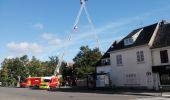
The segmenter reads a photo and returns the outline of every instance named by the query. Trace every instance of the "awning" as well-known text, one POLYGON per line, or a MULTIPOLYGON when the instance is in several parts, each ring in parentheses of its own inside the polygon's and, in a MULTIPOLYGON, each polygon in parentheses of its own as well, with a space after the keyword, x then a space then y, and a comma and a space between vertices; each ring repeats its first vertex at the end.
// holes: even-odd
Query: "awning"
POLYGON ((152 72, 155 73, 170 73, 170 65, 162 65, 158 66, 152 66, 152 72))

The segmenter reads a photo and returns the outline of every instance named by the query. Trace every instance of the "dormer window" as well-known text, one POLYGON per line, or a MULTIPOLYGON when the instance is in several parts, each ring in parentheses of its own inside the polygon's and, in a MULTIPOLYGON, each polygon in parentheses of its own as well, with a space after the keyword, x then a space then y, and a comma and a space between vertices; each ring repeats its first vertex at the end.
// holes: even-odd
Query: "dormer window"
POLYGON ((130 45, 134 43, 133 38, 128 38, 124 40, 124 44, 125 46, 130 45))
POLYGON ((128 38, 124 39, 124 44, 125 46, 132 45, 137 39, 140 34, 143 30, 144 29, 139 29, 137 32, 128 38))

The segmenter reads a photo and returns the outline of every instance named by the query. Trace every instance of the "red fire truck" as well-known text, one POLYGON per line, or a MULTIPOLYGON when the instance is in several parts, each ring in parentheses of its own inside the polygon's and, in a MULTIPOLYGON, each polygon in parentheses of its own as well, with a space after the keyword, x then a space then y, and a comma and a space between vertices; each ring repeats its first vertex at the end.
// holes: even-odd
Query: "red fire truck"
MULTIPOLYGON (((25 81, 20 83, 20 87, 24 88, 28 87, 33 88, 39 88, 40 86, 43 82, 42 81, 42 77, 29 77, 28 79, 27 77, 25 81)), ((59 81, 57 76, 52 76, 49 83, 48 84, 50 89, 53 89, 59 87, 59 81)))
POLYGON ((50 81, 49 86, 50 89, 54 89, 58 87, 59 87, 59 81, 57 76, 52 76, 50 81))
POLYGON ((41 77, 28 77, 30 78, 26 78, 25 81, 20 83, 20 87, 28 87, 35 88, 39 88, 41 81, 41 77))

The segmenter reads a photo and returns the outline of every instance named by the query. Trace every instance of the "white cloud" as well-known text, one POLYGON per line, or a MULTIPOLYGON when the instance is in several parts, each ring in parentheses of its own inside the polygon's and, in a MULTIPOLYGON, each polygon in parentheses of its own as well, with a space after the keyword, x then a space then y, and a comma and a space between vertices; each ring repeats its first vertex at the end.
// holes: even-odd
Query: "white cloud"
POLYGON ((36 54, 42 53, 43 49, 44 48, 40 45, 36 43, 20 42, 22 43, 20 43, 11 42, 7 44, 7 48, 8 48, 10 52, 16 54, 14 53, 19 54, 29 54, 29 53, 37 55, 36 54))
POLYGON ((56 37, 52 34, 46 33, 45 32, 42 36, 42 38, 48 42, 48 44, 52 45, 53 46, 59 46, 62 42, 62 40, 61 39, 56 37))
MULTIPOLYGON (((166 9, 159 9, 152 11, 147 12, 143 14, 135 16, 128 18, 122 19, 117 21, 113 21, 99 27, 96 27, 95 29, 97 36, 101 36, 99 39, 100 44, 100 49, 106 50, 107 49, 105 45, 108 44, 107 46, 109 47, 114 40, 119 40, 124 36, 122 33, 122 32, 127 34, 128 31, 130 31, 136 27, 136 24, 137 24, 144 20, 148 19, 156 14, 157 14, 163 10, 165 10, 170 9, 168 8, 166 9), (128 30, 125 28, 130 27, 131 27, 131 29, 128 30), (107 35, 109 36, 107 37, 102 37, 102 36, 107 35), (121 33, 121 35, 117 35, 120 33, 121 33), (135 26, 135 27, 132 28, 132 26, 135 26)), ((90 31, 90 27, 88 26, 78 26, 79 28, 77 32, 71 34, 72 38, 69 42, 71 45, 68 46, 70 47, 67 47, 69 53, 73 54, 77 52, 76 51, 80 50, 78 49, 81 45, 85 45, 85 43, 89 45, 95 45, 95 41, 94 37, 93 36, 94 34, 90 31), (93 39, 94 41, 92 41, 93 39)), ((52 55, 57 54, 57 56, 59 52, 62 53, 64 52, 62 51, 66 49, 66 47, 67 41, 64 41, 56 37, 55 35, 47 33, 44 33, 42 36, 43 39, 47 41, 48 44, 50 44, 49 46, 45 47, 47 53, 44 53, 43 56, 47 56, 50 54, 52 55), (61 43, 63 44, 65 45, 61 45, 61 43)), ((68 38, 64 39, 67 40, 67 39, 68 38)))
MULTIPOLYGON (((61 42, 63 45, 61 45, 61 44, 56 47, 56 46, 49 47, 51 46, 46 47, 47 51, 58 52, 63 52, 67 47, 67 50, 76 48, 76 49, 80 47, 78 46, 89 44, 87 45, 92 45, 96 44, 96 38, 95 40, 94 35, 90 30, 90 29, 87 31, 82 30, 82 29, 80 30, 81 32, 72 33, 71 36, 72 37, 71 41, 68 41, 68 36, 65 40, 67 41, 61 42)), ((95 29, 95 33, 96 31, 97 36, 105 34, 106 35, 110 35, 108 34, 107 34, 109 30, 110 31, 111 31, 112 35, 109 36, 111 36, 112 40, 110 40, 106 39, 109 41, 104 40, 104 38, 99 39, 99 43, 100 49, 102 44, 103 46, 103 41, 105 45, 106 43, 111 43, 111 41, 114 41, 115 38, 116 40, 121 38, 121 35, 120 37, 112 38, 113 34, 115 34, 119 33, 116 31, 124 28, 123 27, 128 25, 129 24, 130 24, 135 21, 137 21, 142 18, 138 17, 135 17, 133 18, 126 19, 118 22, 112 22, 107 24, 100 27, 96 27, 95 29)), ((50 41, 52 41, 55 37, 54 35, 47 33, 46 33, 42 35, 43 39, 47 40, 50 45, 50 41)), ((85 26, 85 29, 87 30, 87 26, 85 26)), ((82 28, 84 28, 83 26, 82 28)))
POLYGON ((38 24, 34 24, 33 26, 35 29, 39 29, 40 30, 44 28, 44 25, 40 23, 36 23, 38 24))

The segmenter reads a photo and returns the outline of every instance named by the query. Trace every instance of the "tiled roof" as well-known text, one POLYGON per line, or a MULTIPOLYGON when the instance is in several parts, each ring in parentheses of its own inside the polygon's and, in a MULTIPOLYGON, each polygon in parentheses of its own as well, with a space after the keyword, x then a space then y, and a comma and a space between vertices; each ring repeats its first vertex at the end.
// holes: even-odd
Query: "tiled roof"
POLYGON ((170 46, 170 24, 164 23, 166 24, 162 23, 159 28, 158 32, 153 43, 152 48, 152 49, 155 48, 159 48, 163 47, 170 46))

